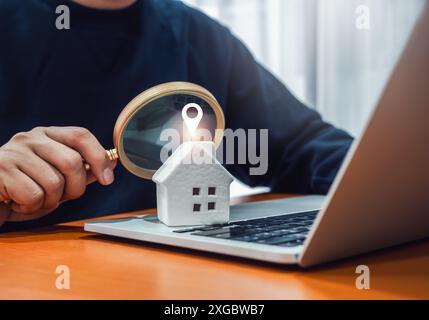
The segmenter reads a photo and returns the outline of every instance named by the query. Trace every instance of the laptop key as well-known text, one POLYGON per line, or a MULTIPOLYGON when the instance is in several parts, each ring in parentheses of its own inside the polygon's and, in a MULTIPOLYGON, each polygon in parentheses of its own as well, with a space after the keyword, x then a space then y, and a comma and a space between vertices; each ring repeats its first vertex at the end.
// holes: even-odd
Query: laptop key
POLYGON ((293 233, 297 233, 308 232, 308 228, 302 227, 296 227, 298 228, 293 228, 289 230, 293 233))
POLYGON ((220 227, 206 226, 208 227, 202 227, 195 230, 202 231, 208 231, 221 229, 220 227))
POLYGON ((295 247, 300 245, 303 244, 295 241, 290 241, 292 242, 288 242, 275 245, 277 246, 284 247, 295 247))
POLYGON ((311 226, 313 223, 313 221, 309 222, 306 222, 305 221, 297 223, 301 226, 311 226))
POLYGON ((298 246, 302 245, 305 239, 296 239, 298 240, 288 241, 290 242, 276 244, 276 246, 285 247, 291 247, 298 246))
POLYGON ((277 237, 282 236, 293 235, 291 234, 301 233, 293 230, 287 229, 289 230, 282 230, 272 231, 270 232, 272 235, 277 237))
POLYGON ((233 231, 231 230, 238 228, 236 227, 222 227, 224 228, 220 228, 213 230, 203 231, 199 231, 192 233, 192 235, 205 236, 211 236, 222 233, 227 233, 233 231))
POLYGON ((199 229, 197 228, 185 228, 187 229, 183 229, 173 230, 173 232, 178 233, 185 233, 189 232, 196 231, 199 229))
POLYGON ((279 237, 275 237, 267 239, 262 239, 256 242, 263 244, 269 244, 274 245, 282 243, 289 242, 301 239, 301 237, 305 238, 305 236, 300 235, 296 235, 292 234, 292 235, 283 236, 279 237))
POLYGON ((254 235, 254 236, 259 238, 260 239, 270 238, 274 236, 269 232, 262 232, 264 233, 259 233, 254 235))
POLYGON ((216 234, 211 237, 222 239, 230 239, 230 233, 222 233, 220 234, 216 234))
POLYGON ((256 236, 252 236, 246 235, 248 236, 242 236, 229 238, 232 240, 238 241, 251 242, 255 242, 259 240, 260 240, 260 238, 256 236))
POLYGON ((288 225, 290 224, 278 224, 280 225, 275 225, 267 227, 266 229, 271 231, 282 230, 288 229, 292 228, 288 225))
POLYGON ((221 228, 221 226, 216 225, 213 225, 209 226, 204 226, 196 227, 181 229, 173 230, 173 232, 178 233, 185 233, 195 231, 204 231, 217 230, 221 228))

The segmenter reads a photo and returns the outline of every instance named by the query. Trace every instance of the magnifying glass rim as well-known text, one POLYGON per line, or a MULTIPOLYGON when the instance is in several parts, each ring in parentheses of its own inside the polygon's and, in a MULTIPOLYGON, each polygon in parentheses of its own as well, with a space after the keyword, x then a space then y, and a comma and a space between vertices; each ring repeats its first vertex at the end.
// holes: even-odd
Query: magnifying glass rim
POLYGON ((217 148, 221 142, 223 135, 223 131, 225 127, 225 118, 222 109, 214 96, 206 89, 198 85, 187 82, 168 82, 153 87, 141 93, 128 103, 119 116, 114 127, 113 138, 114 144, 121 162, 124 167, 132 173, 145 179, 151 179, 156 170, 142 168, 134 164, 127 156, 121 142, 123 138, 124 132, 129 122, 138 111, 157 99, 174 94, 186 94, 196 96, 208 103, 213 110, 215 114, 217 126, 215 133, 214 143, 217 148))

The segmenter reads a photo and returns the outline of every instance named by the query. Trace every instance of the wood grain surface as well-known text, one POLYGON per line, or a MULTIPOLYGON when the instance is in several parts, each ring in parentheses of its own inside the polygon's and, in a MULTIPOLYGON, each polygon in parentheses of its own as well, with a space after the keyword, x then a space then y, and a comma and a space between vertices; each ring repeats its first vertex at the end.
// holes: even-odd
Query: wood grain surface
MULTIPOLYGON (((97 235, 83 231, 83 221, 79 221, 35 230, 0 235, 0 299, 7 299, 400 299, 429 298, 429 241, 422 241, 364 255, 306 270, 293 266, 282 266, 170 247, 97 235), (370 290, 357 290, 355 268, 362 264, 367 265, 371 271, 370 290), (57 278, 56 267, 64 264, 70 268, 70 290, 57 290, 55 283, 57 278)), ((233 199, 235 203, 282 197, 286 195, 267 194, 238 199, 233 199)), ((119 215, 126 216, 154 212, 150 210, 119 215)))

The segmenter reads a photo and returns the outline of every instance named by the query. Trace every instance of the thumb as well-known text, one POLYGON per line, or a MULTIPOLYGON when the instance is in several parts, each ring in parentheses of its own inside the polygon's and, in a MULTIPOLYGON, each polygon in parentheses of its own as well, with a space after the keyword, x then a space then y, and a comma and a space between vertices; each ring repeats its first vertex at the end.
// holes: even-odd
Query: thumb
MULTIPOLYGON (((98 180, 92 169, 89 165, 86 165, 86 184, 88 185, 93 183, 97 181, 98 180)), ((117 165, 117 160, 112 160, 114 161, 109 160, 105 169, 110 170, 111 170, 110 174, 113 174, 113 171, 117 165)), ((103 179, 107 180, 106 178, 103 179)))

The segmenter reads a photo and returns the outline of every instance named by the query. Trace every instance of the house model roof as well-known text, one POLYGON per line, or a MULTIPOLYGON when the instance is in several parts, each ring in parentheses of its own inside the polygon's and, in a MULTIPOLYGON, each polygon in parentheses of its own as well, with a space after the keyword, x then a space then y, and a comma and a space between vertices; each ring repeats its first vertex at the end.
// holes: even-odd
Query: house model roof
POLYGON ((213 142, 209 141, 193 141, 189 142, 185 142, 179 146, 155 173, 151 179, 156 183, 162 183, 182 164, 212 165, 219 166, 220 170, 224 170, 225 174, 229 175, 232 182, 233 178, 229 173, 218 161, 215 154, 215 146, 213 142))

